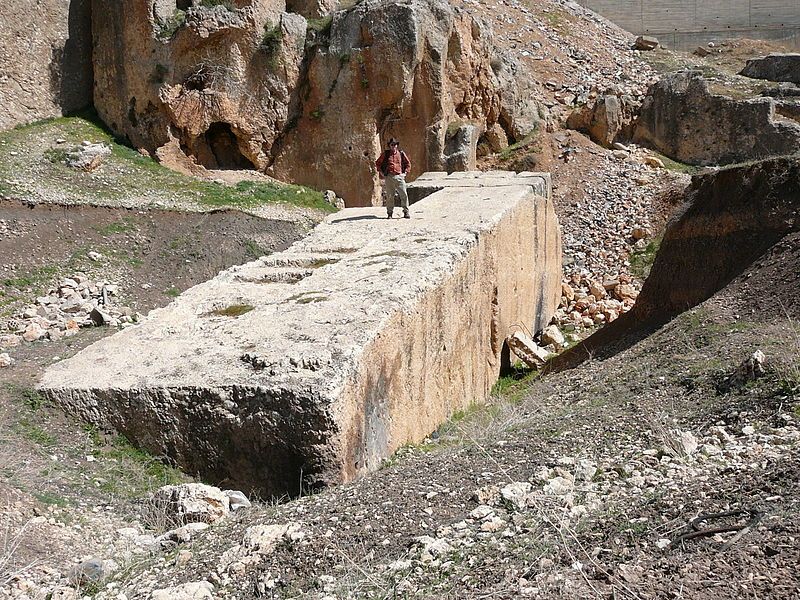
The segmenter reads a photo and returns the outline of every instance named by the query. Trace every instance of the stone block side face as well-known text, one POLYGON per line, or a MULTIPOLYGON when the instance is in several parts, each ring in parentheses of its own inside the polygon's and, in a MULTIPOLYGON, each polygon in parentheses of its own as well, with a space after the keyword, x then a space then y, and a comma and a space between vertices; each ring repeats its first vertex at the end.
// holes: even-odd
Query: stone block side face
POLYGON ((16 0, 0 4, 0 96, 0 131, 23 123, 76 111, 90 104, 92 96, 92 54, 90 0, 16 0))
POLYGON ((329 404, 310 394, 243 386, 230 388, 162 387, 146 387, 130 389, 43 389, 44 396, 59 402, 70 414, 101 427, 114 429, 154 455, 167 458, 187 473, 199 474, 206 480, 261 494, 294 495, 344 480, 339 468, 336 425, 324 408, 329 404))
POLYGON ((342 472, 346 480, 379 467, 382 461, 403 445, 421 441, 454 413, 474 403, 485 403, 500 373, 506 337, 516 329, 548 322, 557 306, 560 283, 561 248, 558 224, 551 201, 531 193, 492 231, 484 234, 448 279, 439 288, 426 294, 412 312, 398 314, 376 340, 365 349, 357 376, 346 386, 338 405, 342 412, 337 417, 342 435, 343 460, 342 472))

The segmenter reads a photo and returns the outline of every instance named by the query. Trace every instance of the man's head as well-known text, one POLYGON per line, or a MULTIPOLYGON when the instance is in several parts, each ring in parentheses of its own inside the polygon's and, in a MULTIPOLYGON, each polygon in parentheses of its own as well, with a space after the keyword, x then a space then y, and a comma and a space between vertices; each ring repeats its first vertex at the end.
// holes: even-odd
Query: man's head
POLYGON ((387 145, 390 150, 398 149, 399 145, 399 141, 392 137, 389 141, 387 145))

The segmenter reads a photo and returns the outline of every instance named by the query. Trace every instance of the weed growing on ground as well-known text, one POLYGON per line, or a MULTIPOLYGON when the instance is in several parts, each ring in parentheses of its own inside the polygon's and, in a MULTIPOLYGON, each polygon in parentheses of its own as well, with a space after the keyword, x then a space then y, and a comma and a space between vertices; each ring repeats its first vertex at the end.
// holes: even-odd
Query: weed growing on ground
POLYGON ((36 390, 32 388, 12 383, 5 383, 4 387, 12 398, 18 401, 32 412, 35 412, 48 405, 43 396, 36 390))
POLYGON ((661 237, 650 240, 644 249, 635 252, 629 257, 631 273, 639 279, 644 280, 649 276, 650 272, 661 243, 661 237))
POLYGON ((675 172, 690 175, 696 175, 702 168, 695 165, 686 164, 672 159, 664 155, 654 151, 651 153, 662 161, 666 169, 675 172))
POLYGON ((215 316, 238 317, 252 311, 254 306, 247 304, 236 304, 214 310, 210 314, 215 316))
POLYGON ((118 221, 102 226, 96 228, 99 234, 106 236, 136 231, 139 229, 138 228, 133 219, 127 217, 118 221))
POLYGON ((271 254, 270 250, 263 247, 257 241, 250 239, 246 239, 243 243, 244 248, 246 256, 250 258, 259 258, 271 254))
POLYGON ((49 284, 59 268, 55 266, 44 266, 34 268, 29 271, 20 274, 14 277, 8 278, 2 281, 2 285, 8 288, 36 291, 49 284))

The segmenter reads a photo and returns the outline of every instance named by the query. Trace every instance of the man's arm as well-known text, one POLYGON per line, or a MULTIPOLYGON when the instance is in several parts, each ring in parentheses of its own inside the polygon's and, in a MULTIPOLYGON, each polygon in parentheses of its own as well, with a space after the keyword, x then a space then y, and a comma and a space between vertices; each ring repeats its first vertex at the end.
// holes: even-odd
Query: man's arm
POLYGON ((411 164, 411 162, 408 156, 404 151, 402 154, 401 161, 402 164, 403 160, 404 157, 405 161, 405 167, 403 170, 403 174, 406 175, 410 172, 411 164))

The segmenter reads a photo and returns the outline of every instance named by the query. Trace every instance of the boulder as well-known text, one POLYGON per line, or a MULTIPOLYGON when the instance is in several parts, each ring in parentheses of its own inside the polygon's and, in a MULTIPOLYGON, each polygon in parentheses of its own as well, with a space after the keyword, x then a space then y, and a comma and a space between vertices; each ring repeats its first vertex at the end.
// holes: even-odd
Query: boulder
MULTIPOLYGON (((599 97, 593 102, 576 109, 569 116, 566 123, 567 127, 587 133, 593 141, 607 148, 612 148, 618 139, 626 139, 630 137, 633 120, 637 109, 636 103, 630 97, 606 94, 599 97)), ((628 157, 629 149, 620 150, 622 160, 628 157)))
POLYGON ((15 361, 8 353, 0 353, 0 368, 4 368, 9 367, 13 365, 15 361))
POLYGON ((544 365, 550 357, 550 353, 546 350, 542 348, 525 334, 519 331, 508 337, 506 341, 510 349, 516 356, 530 367, 536 369, 544 365))
POLYGON ((552 344, 558 348, 560 348, 565 342, 564 336, 560 330, 556 325, 551 325, 543 330, 541 339, 544 345, 548 345, 552 344))
POLYGON ((739 74, 750 78, 766 80, 777 82, 786 82, 796 84, 800 84, 800 53, 775 53, 764 57, 748 60, 745 66, 739 74))
POLYGON ((641 51, 650 51, 654 50, 659 47, 659 42, 657 38, 650 36, 646 36, 642 35, 637 37, 634 43, 634 49, 641 51))
MULTIPOLYGON (((89 172, 96 170, 102 163, 103 159, 111 154, 111 148, 105 144, 99 143, 97 144, 85 144, 78 148, 67 154, 66 161, 67 166, 89 172)), ((70 287, 77 287, 77 283, 75 286, 67 286, 70 287)))
POLYGON ((697 165, 718 165, 743 162, 773 156, 794 154, 800 145, 800 124, 789 120, 776 118, 774 100, 770 98, 739 100, 709 92, 708 84, 699 71, 685 71, 665 77, 651 87, 642 105, 633 138, 636 143, 649 147, 677 161, 697 165))
POLYGON ((480 133, 480 129, 474 125, 470 124, 461 124, 449 130, 445 139, 444 160, 444 166, 448 173, 459 171, 476 171, 477 146, 480 133))
POLYGON ((165 486, 154 492, 147 503, 147 507, 150 512, 163 514, 166 522, 181 524, 198 523, 211 524, 227 516, 230 511, 230 499, 218 488, 204 484, 191 483, 178 485, 165 486))
POLYGON ((214 586, 206 580, 199 582, 193 582, 162 589, 152 591, 149 596, 149 600, 214 600, 214 586))

